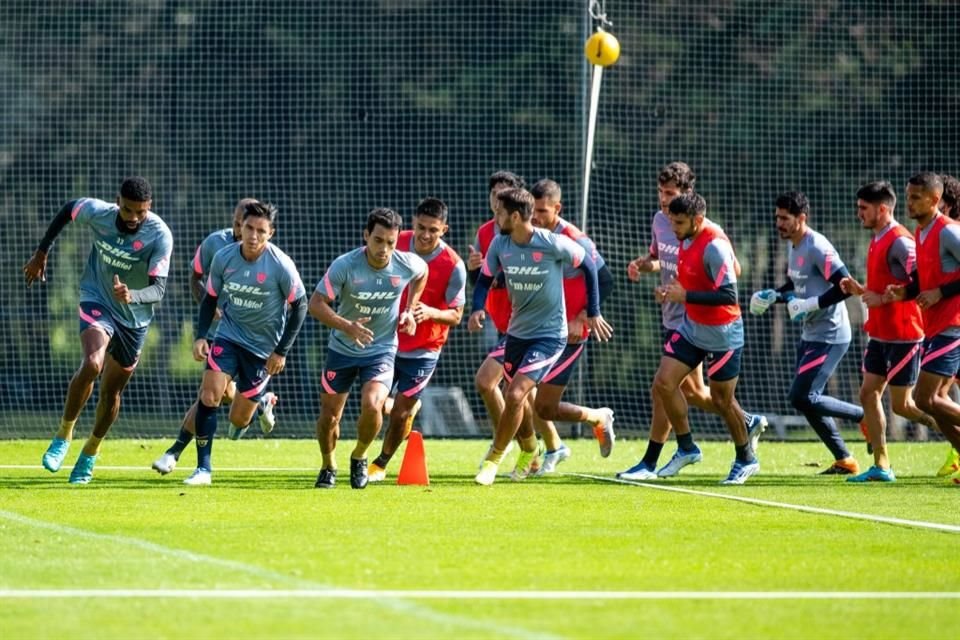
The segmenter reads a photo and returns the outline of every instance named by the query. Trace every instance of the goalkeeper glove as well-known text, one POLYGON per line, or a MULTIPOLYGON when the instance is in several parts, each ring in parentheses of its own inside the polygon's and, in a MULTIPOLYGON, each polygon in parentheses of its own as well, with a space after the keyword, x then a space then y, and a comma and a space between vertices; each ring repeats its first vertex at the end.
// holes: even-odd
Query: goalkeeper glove
POLYGON ((777 292, 771 289, 766 289, 754 293, 751 297, 749 311, 755 315, 761 315, 767 311, 771 305, 775 303, 778 297, 777 292))
POLYGON ((797 298, 795 297, 788 302, 787 305, 789 316, 792 321, 801 322, 805 319, 808 313, 817 310, 819 307, 818 297, 804 298, 797 298))

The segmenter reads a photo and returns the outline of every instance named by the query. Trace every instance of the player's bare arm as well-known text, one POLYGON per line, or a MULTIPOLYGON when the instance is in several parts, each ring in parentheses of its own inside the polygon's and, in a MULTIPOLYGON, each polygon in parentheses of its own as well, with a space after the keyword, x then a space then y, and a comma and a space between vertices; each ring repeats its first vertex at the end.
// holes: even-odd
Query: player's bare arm
POLYGON ((347 320, 335 312, 331 306, 332 301, 316 292, 314 292, 310 300, 308 309, 311 316, 326 326, 339 331, 347 335, 361 348, 373 342, 373 332, 364 325, 370 321, 369 317, 359 318, 354 321, 347 320))

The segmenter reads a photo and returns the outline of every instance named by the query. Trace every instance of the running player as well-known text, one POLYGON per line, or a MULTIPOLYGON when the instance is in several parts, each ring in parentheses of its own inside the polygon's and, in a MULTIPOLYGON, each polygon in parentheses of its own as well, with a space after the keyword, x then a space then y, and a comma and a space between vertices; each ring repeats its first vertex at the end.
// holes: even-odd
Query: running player
POLYGON ((746 425, 745 416, 734 395, 739 375, 742 348, 744 343, 742 319, 738 302, 733 248, 718 225, 706 223, 706 202, 699 194, 692 192, 675 197, 668 207, 672 228, 679 241, 677 278, 657 289, 662 302, 681 303, 684 307, 683 320, 664 345, 664 352, 654 380, 653 391, 678 433, 689 433, 688 405, 680 387, 685 377, 699 365, 706 362, 713 402, 727 426, 735 446, 735 459, 723 484, 742 484, 760 468, 746 425))
POLYGON ((890 463, 886 446, 886 418, 882 403, 883 390, 889 386, 893 411, 911 421, 923 423, 933 430, 937 426, 932 418, 918 409, 911 395, 918 378, 923 327, 920 309, 914 301, 888 302, 883 297, 889 284, 908 284, 916 257, 915 241, 909 231, 894 218, 896 194, 889 182, 882 181, 865 184, 857 191, 857 211, 863 227, 873 232, 868 252, 866 286, 862 286, 850 276, 840 282, 844 292, 859 295, 868 312, 864 326, 868 339, 863 358, 860 400, 864 410, 868 438, 875 463, 868 470, 846 478, 850 482, 892 482, 896 479, 890 463))
POLYGON ((382 410, 394 377, 394 361, 398 345, 398 330, 414 336, 416 329, 416 310, 427 281, 427 264, 413 252, 395 252, 402 220, 392 209, 376 208, 369 213, 364 233, 365 246, 346 253, 334 260, 313 293, 309 308, 312 316, 331 329, 325 366, 321 374, 321 413, 317 422, 316 432, 322 455, 322 466, 315 483, 315 488, 330 489, 335 487, 337 471, 335 451, 340 432, 340 419, 353 382, 359 377, 361 385, 360 414, 357 423, 357 443, 350 457, 350 484, 353 489, 364 489, 368 482, 367 450, 379 432, 382 424, 382 410), (409 283, 410 288, 404 309, 400 307, 401 296, 409 283), (336 312, 332 306, 339 296, 340 302, 336 312))
MULTIPOLYGON (((532 227, 534 197, 523 189, 506 189, 497 193, 496 220, 501 233, 490 245, 473 297, 473 311, 468 324, 469 331, 480 331, 483 327, 487 293, 496 273, 503 271, 512 309, 505 346, 504 374, 508 381, 504 407, 491 448, 475 479, 481 485, 492 485, 507 446, 521 427, 524 408, 531 390, 541 381, 564 350, 567 334, 562 288, 563 264, 581 267, 586 276, 588 311, 587 325, 602 342, 608 339, 613 331, 600 314, 596 266, 581 246, 566 238, 532 227)), ((522 480, 543 451, 530 424, 518 433, 521 451, 512 477, 522 480)), ((613 423, 612 409, 605 408, 598 410, 585 410, 573 419, 580 421, 613 423)))
MULTIPOLYGON (((960 219, 960 180, 950 175, 944 174, 940 176, 944 185, 944 189, 940 208, 942 213, 954 220, 960 219)), ((960 452, 951 445, 947 454, 946 460, 937 472, 938 477, 948 476, 960 471, 960 452)), ((948 388, 945 393, 950 393, 948 388)))
POLYGON ((862 408, 824 394, 826 384, 850 346, 851 332, 848 315, 844 301, 849 295, 841 289, 840 282, 850 275, 831 243, 822 235, 807 226, 811 208, 807 197, 801 192, 785 192, 776 199, 776 226, 781 239, 789 241, 787 282, 778 289, 759 291, 753 294, 750 307, 752 314, 761 315, 775 302, 786 302, 790 319, 803 324, 801 338, 797 347, 796 372, 789 394, 790 404, 804 416, 834 457, 834 462, 821 474, 828 475, 857 475, 861 469, 847 447, 833 418, 841 418, 857 424, 863 420, 864 412, 862 408))
POLYGON ((43 467, 52 472, 59 470, 68 452, 77 420, 99 376, 100 390, 93 430, 74 466, 69 481, 75 484, 89 484, 102 442, 118 415, 121 395, 136 369, 153 313, 153 307, 164 295, 173 243, 169 228, 150 208, 152 204, 152 187, 142 176, 124 179, 115 204, 92 198, 80 198, 66 203, 53 220, 34 254, 22 269, 28 286, 36 280, 45 280, 47 256, 54 240, 69 222, 90 226, 95 240, 80 282, 80 332, 83 360, 69 384, 60 426, 42 458, 43 467))
POLYGON ((212 480, 212 445, 217 426, 217 410, 231 379, 236 383, 237 394, 230 406, 229 421, 240 428, 249 424, 271 377, 279 374, 285 367, 286 357, 306 318, 306 292, 293 260, 269 241, 275 233, 276 208, 271 204, 255 201, 244 205, 241 242, 227 245, 214 256, 205 286, 206 294, 200 305, 194 348, 195 360, 207 361, 193 423, 198 461, 197 468, 183 483, 190 485, 210 485, 212 480), (210 325, 218 308, 222 314, 212 345, 208 339, 210 325))
MULTIPOLYGON (((369 482, 384 481, 387 466, 403 439, 409 434, 422 394, 435 370, 441 350, 446 341, 451 327, 459 324, 462 318, 465 296, 466 271, 462 260, 442 239, 448 229, 448 208, 444 202, 436 198, 425 198, 418 203, 413 220, 413 230, 399 232, 396 250, 403 252, 413 252, 427 263, 428 273, 427 281, 419 302, 412 310, 417 324, 416 333, 412 336, 401 332, 398 336, 398 350, 394 363, 396 392, 390 413, 389 423, 379 455, 368 467, 369 482)), ((408 291, 404 291, 399 305, 405 309, 408 291)))

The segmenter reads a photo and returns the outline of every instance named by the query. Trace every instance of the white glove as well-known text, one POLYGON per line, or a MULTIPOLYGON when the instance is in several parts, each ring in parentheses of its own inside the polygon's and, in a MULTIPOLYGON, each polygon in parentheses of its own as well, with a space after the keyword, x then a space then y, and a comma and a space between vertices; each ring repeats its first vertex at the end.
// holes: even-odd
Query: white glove
POLYGON ((771 289, 766 289, 754 293, 751 298, 749 309, 752 314, 757 315, 762 315, 768 310, 770 306, 776 302, 778 295, 776 291, 771 289))
POLYGON ((818 297, 812 297, 810 298, 794 298, 787 303, 787 307, 790 319, 797 322, 802 322, 808 313, 819 309, 818 297))

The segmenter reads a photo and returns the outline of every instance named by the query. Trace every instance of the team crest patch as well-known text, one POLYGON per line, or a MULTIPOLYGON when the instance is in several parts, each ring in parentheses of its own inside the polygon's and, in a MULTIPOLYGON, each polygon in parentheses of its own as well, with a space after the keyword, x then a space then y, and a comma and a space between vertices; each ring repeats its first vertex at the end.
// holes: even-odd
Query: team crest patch
POLYGON ((392 286, 395 287, 399 286, 401 282, 401 277, 399 276, 392 276, 391 275, 390 280, 392 286))
POLYGON ((97 309, 93 309, 92 311, 91 309, 91 315, 93 315, 95 317, 99 317, 103 314, 102 313, 101 311, 97 309))
POLYGON ((539 262, 541 261, 543 257, 543 253, 538 251, 534 251, 532 254, 532 257, 535 262, 539 262))
POLYGON ((505 362, 504 365, 504 369, 508 372, 510 372, 513 368, 513 367, 512 363, 508 362, 505 362))
POLYGON ((223 347, 221 346, 214 346, 213 351, 212 349, 214 357, 215 356, 219 356, 221 355, 223 351, 223 347))
POLYGON ((325 373, 327 380, 331 381, 335 379, 336 375, 336 373, 337 372, 328 370, 325 373))
POLYGON ((262 272, 258 272, 256 276, 256 279, 259 284, 263 284, 265 281, 267 277, 266 273, 262 272))
POLYGON ((135 240, 132 246, 135 251, 138 251, 142 249, 144 245, 142 241, 138 240, 135 240))

